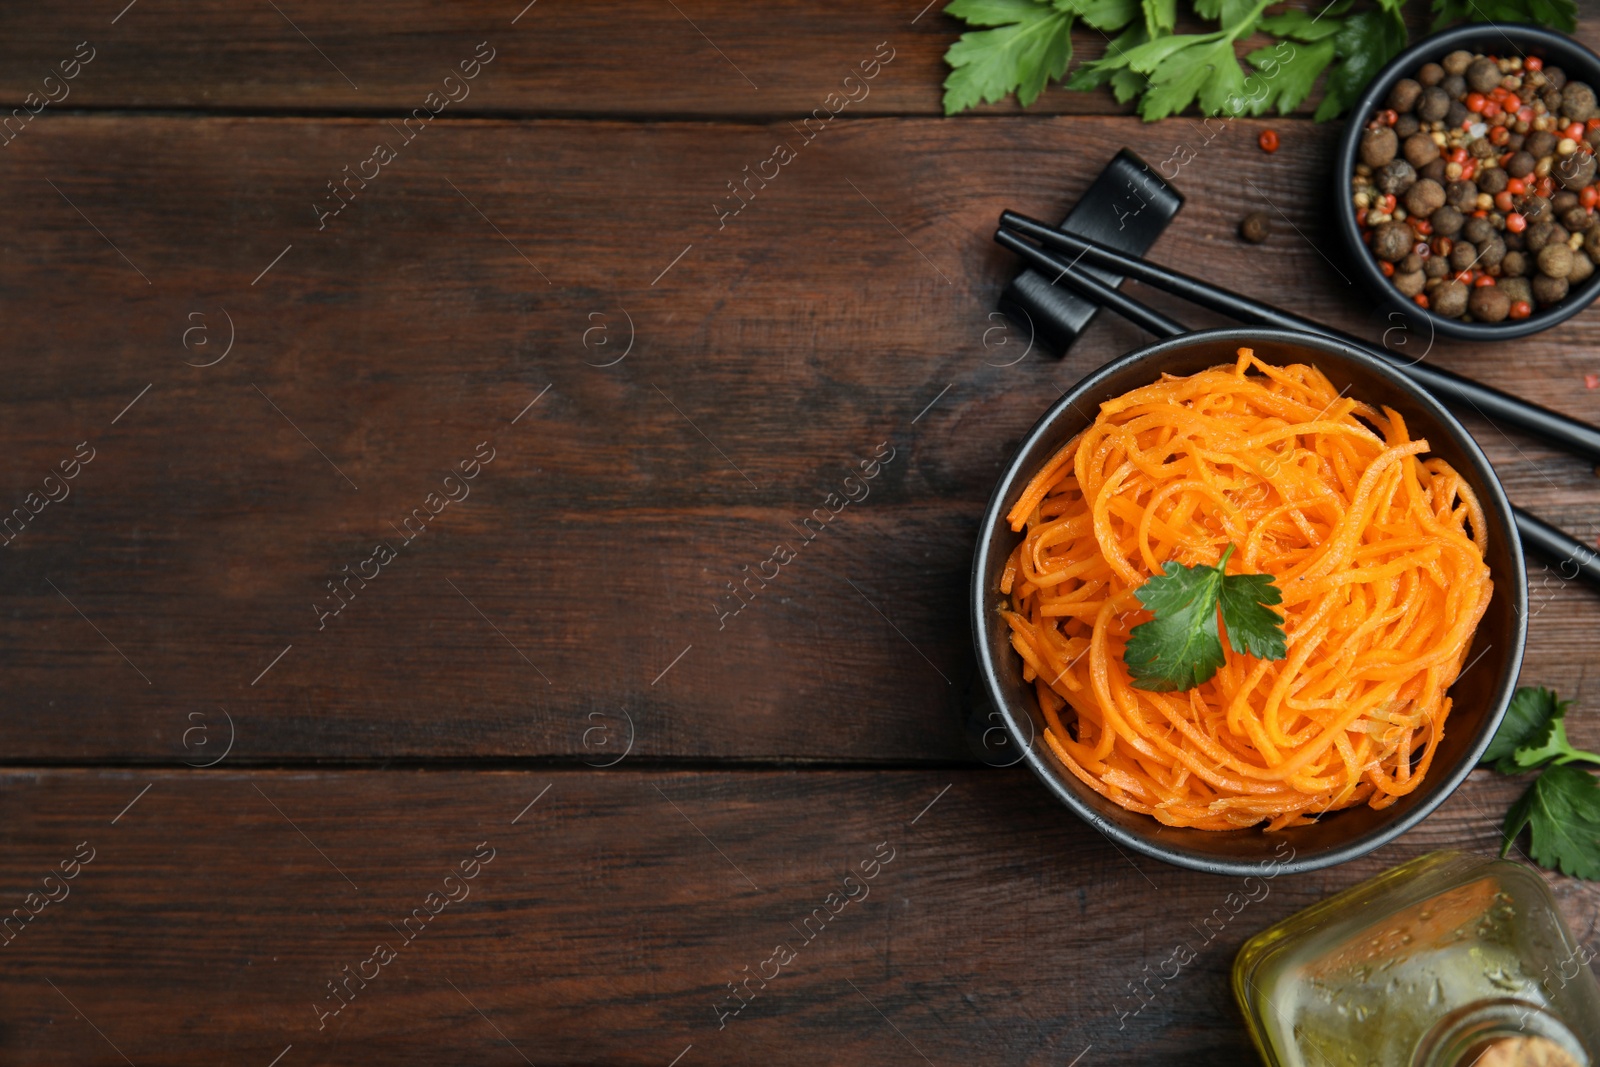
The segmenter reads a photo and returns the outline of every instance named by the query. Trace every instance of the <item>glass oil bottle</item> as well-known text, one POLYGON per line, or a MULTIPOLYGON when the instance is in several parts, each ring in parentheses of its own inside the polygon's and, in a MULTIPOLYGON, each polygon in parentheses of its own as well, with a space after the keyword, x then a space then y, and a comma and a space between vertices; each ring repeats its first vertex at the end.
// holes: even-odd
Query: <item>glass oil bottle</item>
POLYGON ((1234 990, 1258 1050, 1269 1067, 1592 1067, 1600 1050, 1600 988, 1587 964, 1594 955, 1577 942, 1560 916, 1546 883, 1530 868, 1512 862, 1441 851, 1416 859, 1300 912, 1250 939, 1241 949, 1233 969, 1234 990))

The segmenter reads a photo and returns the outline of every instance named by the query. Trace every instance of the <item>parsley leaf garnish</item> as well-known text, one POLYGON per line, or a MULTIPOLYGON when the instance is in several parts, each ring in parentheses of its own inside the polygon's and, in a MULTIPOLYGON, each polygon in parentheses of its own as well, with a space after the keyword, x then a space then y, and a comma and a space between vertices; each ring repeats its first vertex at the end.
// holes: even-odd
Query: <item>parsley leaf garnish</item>
POLYGON ((1503 827, 1502 857, 1507 854, 1524 828, 1531 831, 1530 857, 1542 866, 1585 879, 1600 879, 1600 785, 1592 775, 1570 764, 1579 762, 1600 763, 1600 754, 1572 748, 1565 732, 1565 715, 1572 702, 1560 700, 1550 689, 1525 687, 1517 689, 1501 724, 1479 764, 1492 765, 1499 773, 1510 774, 1537 768, 1545 768, 1508 812, 1503 827))
POLYGON ((1521 687, 1515 693, 1502 722, 1480 761, 1480 765, 1494 764, 1499 773, 1512 774, 1535 765, 1518 766, 1514 753, 1533 742, 1554 721, 1561 719, 1571 702, 1560 701, 1552 689, 1521 687))
POLYGON ((998 102, 1014 90, 1023 106, 1031 105, 1051 78, 1059 79, 1066 71, 1071 55, 1070 29, 1075 14, 1035 0, 956 0, 944 10, 972 25, 994 28, 963 34, 944 56, 952 71, 945 81, 944 110, 950 115, 983 102, 998 102))
POLYGON ((1558 764, 1545 770, 1508 812, 1504 826, 1502 857, 1509 851, 1516 837, 1526 827, 1531 829, 1530 857, 1542 866, 1584 879, 1600 879, 1600 786, 1592 775, 1576 767, 1558 764))
POLYGON ((1559 700, 1554 692, 1548 689, 1523 687, 1516 691, 1505 717, 1479 764, 1492 764, 1501 774, 1513 774, 1547 765, 1580 762, 1600 763, 1600 754, 1572 748, 1565 730, 1565 714, 1573 702, 1559 700))
MULTIPOLYGON (((1217 26, 1209 32, 1175 33, 1179 14, 1177 0, 954 0, 944 11, 982 30, 963 34, 945 55, 952 72, 945 82, 944 109, 949 115, 984 102, 997 102, 1014 91, 1024 107, 1033 103, 1050 81, 1063 78, 1071 58, 1071 31, 1076 20, 1087 24, 1109 41, 1103 58, 1082 62, 1065 84, 1069 90, 1088 90, 1109 84, 1121 104, 1139 97, 1139 114, 1150 121, 1194 106, 1204 114, 1261 115, 1273 108, 1286 115, 1303 103, 1324 71, 1328 72, 1317 121, 1335 117, 1352 104, 1374 74, 1407 44, 1405 0, 1318 0, 1265 17, 1263 0, 1190 0, 1195 19, 1217 26), (1239 41, 1254 40, 1260 31, 1277 40, 1247 55, 1248 68, 1242 68, 1235 49, 1239 41)), ((1576 24, 1576 0, 1430 0, 1436 27, 1465 20, 1531 22, 1573 32, 1576 24)))
POLYGON ((1155 617, 1133 628, 1125 647, 1124 661, 1136 687, 1151 691, 1188 690, 1210 679, 1226 660, 1218 624, 1218 613, 1233 651, 1275 661, 1286 656, 1286 639, 1281 616, 1270 607, 1281 602, 1281 593, 1268 574, 1227 575, 1226 565, 1236 546, 1229 545, 1216 566, 1185 566, 1173 560, 1166 563, 1163 575, 1150 578, 1135 592, 1142 605, 1155 617))
POLYGON ((1575 0, 1433 0, 1432 9, 1436 17, 1432 28, 1436 30, 1451 22, 1466 18, 1482 21, 1524 22, 1547 26, 1571 34, 1575 32, 1577 10, 1575 0))

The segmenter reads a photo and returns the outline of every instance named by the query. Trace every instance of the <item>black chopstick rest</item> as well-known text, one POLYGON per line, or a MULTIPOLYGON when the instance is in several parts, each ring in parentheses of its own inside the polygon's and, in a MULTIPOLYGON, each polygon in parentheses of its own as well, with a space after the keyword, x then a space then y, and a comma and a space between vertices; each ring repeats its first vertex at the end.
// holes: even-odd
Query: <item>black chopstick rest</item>
MULTIPOLYGON (((1123 148, 1106 166, 1062 222, 1060 229, 1137 256, 1145 252, 1173 219, 1185 201, 1182 195, 1128 148, 1123 148)), ((1019 328, 1035 339, 1036 344, 1060 358, 1092 319, 1099 306, 1074 293, 1051 284, 1051 279, 1030 268, 1018 274, 1003 292, 997 307, 1019 328)), ((1112 287, 1121 283, 1121 275, 1098 266, 1084 269, 1112 287)))

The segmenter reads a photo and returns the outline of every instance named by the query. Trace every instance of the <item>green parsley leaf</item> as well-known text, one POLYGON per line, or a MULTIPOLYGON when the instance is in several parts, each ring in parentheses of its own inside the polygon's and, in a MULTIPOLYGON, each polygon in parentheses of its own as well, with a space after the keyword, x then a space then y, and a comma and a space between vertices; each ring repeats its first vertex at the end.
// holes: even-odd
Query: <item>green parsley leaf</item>
POLYGON ((1313 117, 1319 122, 1333 118, 1347 109, 1360 95, 1382 67, 1405 47, 1407 37, 1404 22, 1383 10, 1366 10, 1345 20, 1333 40, 1339 63, 1327 79, 1324 98, 1313 117))
POLYGON ((1325 37, 1312 43, 1283 40, 1273 47, 1259 49, 1245 57, 1257 73, 1246 81, 1252 92, 1244 98, 1246 106, 1240 110, 1259 116, 1274 106, 1281 115, 1293 112, 1309 95, 1317 78, 1332 62, 1335 52, 1335 42, 1325 37))
POLYGON ((1151 37, 1172 32, 1176 25, 1176 0, 1142 0, 1146 36, 1151 37))
POLYGON ((1342 25, 1340 18, 1350 5, 1350 0, 1340 0, 1340 2, 1318 10, 1315 15, 1303 9, 1291 8, 1279 14, 1263 17, 1258 28, 1279 38, 1287 38, 1306 43, 1314 43, 1336 34, 1342 25))
POLYGON ((1074 15, 1031 0, 955 0, 944 11, 971 24, 996 28, 966 33, 947 51, 945 58, 952 70, 944 84, 944 112, 949 115, 985 102, 999 102, 1014 90, 1023 106, 1033 104, 1050 78, 1059 79, 1066 71, 1071 55, 1070 31, 1074 15))
POLYGON ((1496 769, 1503 773, 1516 773, 1517 767, 1513 758, 1516 751, 1534 741, 1551 721, 1562 716, 1570 702, 1560 701, 1554 691, 1545 688, 1519 687, 1514 694, 1505 716, 1480 761, 1480 765, 1496 764, 1496 769))
POLYGON ((1432 9, 1436 17, 1432 29, 1436 31, 1451 22, 1464 20, 1522 22, 1548 26, 1569 34, 1575 33, 1577 9, 1574 0, 1433 0, 1432 9))
POLYGON ((1152 691, 1177 691, 1190 689, 1210 679, 1226 660, 1219 629, 1219 612, 1232 650, 1264 659, 1283 659, 1287 651, 1281 616, 1269 606, 1281 603, 1281 593, 1268 575, 1227 575, 1226 565, 1235 548, 1230 543, 1216 566, 1186 566, 1169 560, 1162 575, 1150 578, 1135 592, 1142 605, 1155 617, 1131 630, 1123 658, 1136 687, 1152 691))
POLYGON ((1079 16, 1090 26, 1101 31, 1120 30, 1131 22, 1141 11, 1139 0, 1053 0, 1053 5, 1059 10, 1079 16))
POLYGON ((1502 858, 1510 850, 1516 838, 1525 827, 1531 830, 1530 856, 1541 865, 1575 877, 1600 880, 1600 786, 1592 775, 1576 767, 1558 765, 1545 769, 1508 813, 1503 828, 1502 858))

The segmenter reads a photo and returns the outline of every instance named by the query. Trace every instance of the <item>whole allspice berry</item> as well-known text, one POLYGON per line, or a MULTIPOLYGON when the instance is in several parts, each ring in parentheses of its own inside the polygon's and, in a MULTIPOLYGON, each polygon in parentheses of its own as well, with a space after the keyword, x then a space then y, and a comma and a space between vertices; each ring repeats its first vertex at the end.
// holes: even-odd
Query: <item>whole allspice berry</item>
POLYGON ((1429 219, 1435 234, 1446 237, 1453 237, 1461 231, 1465 218, 1462 212, 1456 208, 1447 205, 1434 211, 1429 219))
POLYGON ((1541 273, 1534 276, 1532 283, 1533 294, 1540 305, 1545 306, 1556 303, 1565 298, 1570 284, 1566 278, 1554 278, 1541 273))
POLYGON ((1421 121, 1434 122, 1443 120, 1448 112, 1453 98, 1442 86, 1431 86, 1424 90, 1416 104, 1416 113, 1421 121))
POLYGON ((1423 272, 1419 270, 1412 272, 1396 272, 1392 279, 1393 283, 1402 295, 1409 297, 1413 297, 1422 292, 1426 280, 1423 272))
POLYGON ((1535 157, 1542 157, 1553 152, 1558 142, 1556 137, 1548 131, 1542 130, 1533 130, 1528 133, 1522 147, 1531 155, 1535 157))
POLYGON ((1270 220, 1266 213, 1257 210, 1245 216, 1239 224, 1238 231, 1242 239, 1252 244, 1262 244, 1267 240, 1271 233, 1270 220))
POLYGON ((1468 310, 1475 319, 1492 323, 1503 321, 1509 313, 1511 301, 1504 292, 1494 285, 1474 287, 1468 300, 1468 310))
POLYGON ((1416 170, 1403 160, 1395 159, 1377 171, 1373 182, 1382 194, 1401 195, 1416 181, 1416 170))
POLYGON ((1485 57, 1479 57, 1470 63, 1465 72, 1466 81, 1469 88, 1480 93, 1486 93, 1498 86, 1501 82, 1502 74, 1497 63, 1485 57))
POLYGON ((1404 113, 1412 110, 1421 95, 1423 88, 1419 82, 1410 78, 1402 78, 1395 85, 1388 97, 1387 106, 1397 112, 1404 113))
POLYGON ((1528 302, 1531 306, 1534 300, 1530 282, 1524 277, 1501 278, 1497 285, 1512 304, 1522 301, 1528 302))
POLYGON ((1585 152, 1577 152, 1562 159, 1553 166, 1551 172, 1564 189, 1574 191, 1580 190, 1594 181, 1597 172, 1596 157, 1585 152))
POLYGON ((1426 217, 1445 205, 1446 195, 1444 188, 1437 182, 1430 179, 1421 179, 1412 185, 1405 195, 1404 200, 1407 211, 1413 216, 1426 217))
POLYGON ((1561 111, 1572 122, 1583 122, 1596 115, 1597 108, 1596 94, 1593 89, 1583 82, 1567 82, 1561 91, 1561 111))
POLYGON ((1431 310, 1444 317, 1455 318, 1466 313, 1469 299, 1469 288, 1463 283, 1452 279, 1440 283, 1433 291, 1430 301, 1431 310))
POLYGON ((1398 150, 1398 139, 1394 130, 1386 126, 1381 126, 1375 129, 1368 130, 1363 136, 1360 147, 1361 161, 1374 169, 1383 167, 1395 158, 1398 150))
POLYGON ((1418 132, 1407 138, 1404 143, 1403 150, 1406 159, 1414 168, 1421 169, 1440 157, 1439 148, 1428 134, 1418 132))
POLYGON ((1537 255, 1538 268, 1542 273, 1554 278, 1567 278, 1572 271, 1573 252, 1566 244, 1549 243, 1537 255))
POLYGON ((1414 235, 1410 226, 1404 222, 1389 222, 1381 225, 1374 232, 1372 247, 1374 254, 1380 259, 1397 263, 1411 253, 1414 245, 1414 235))

